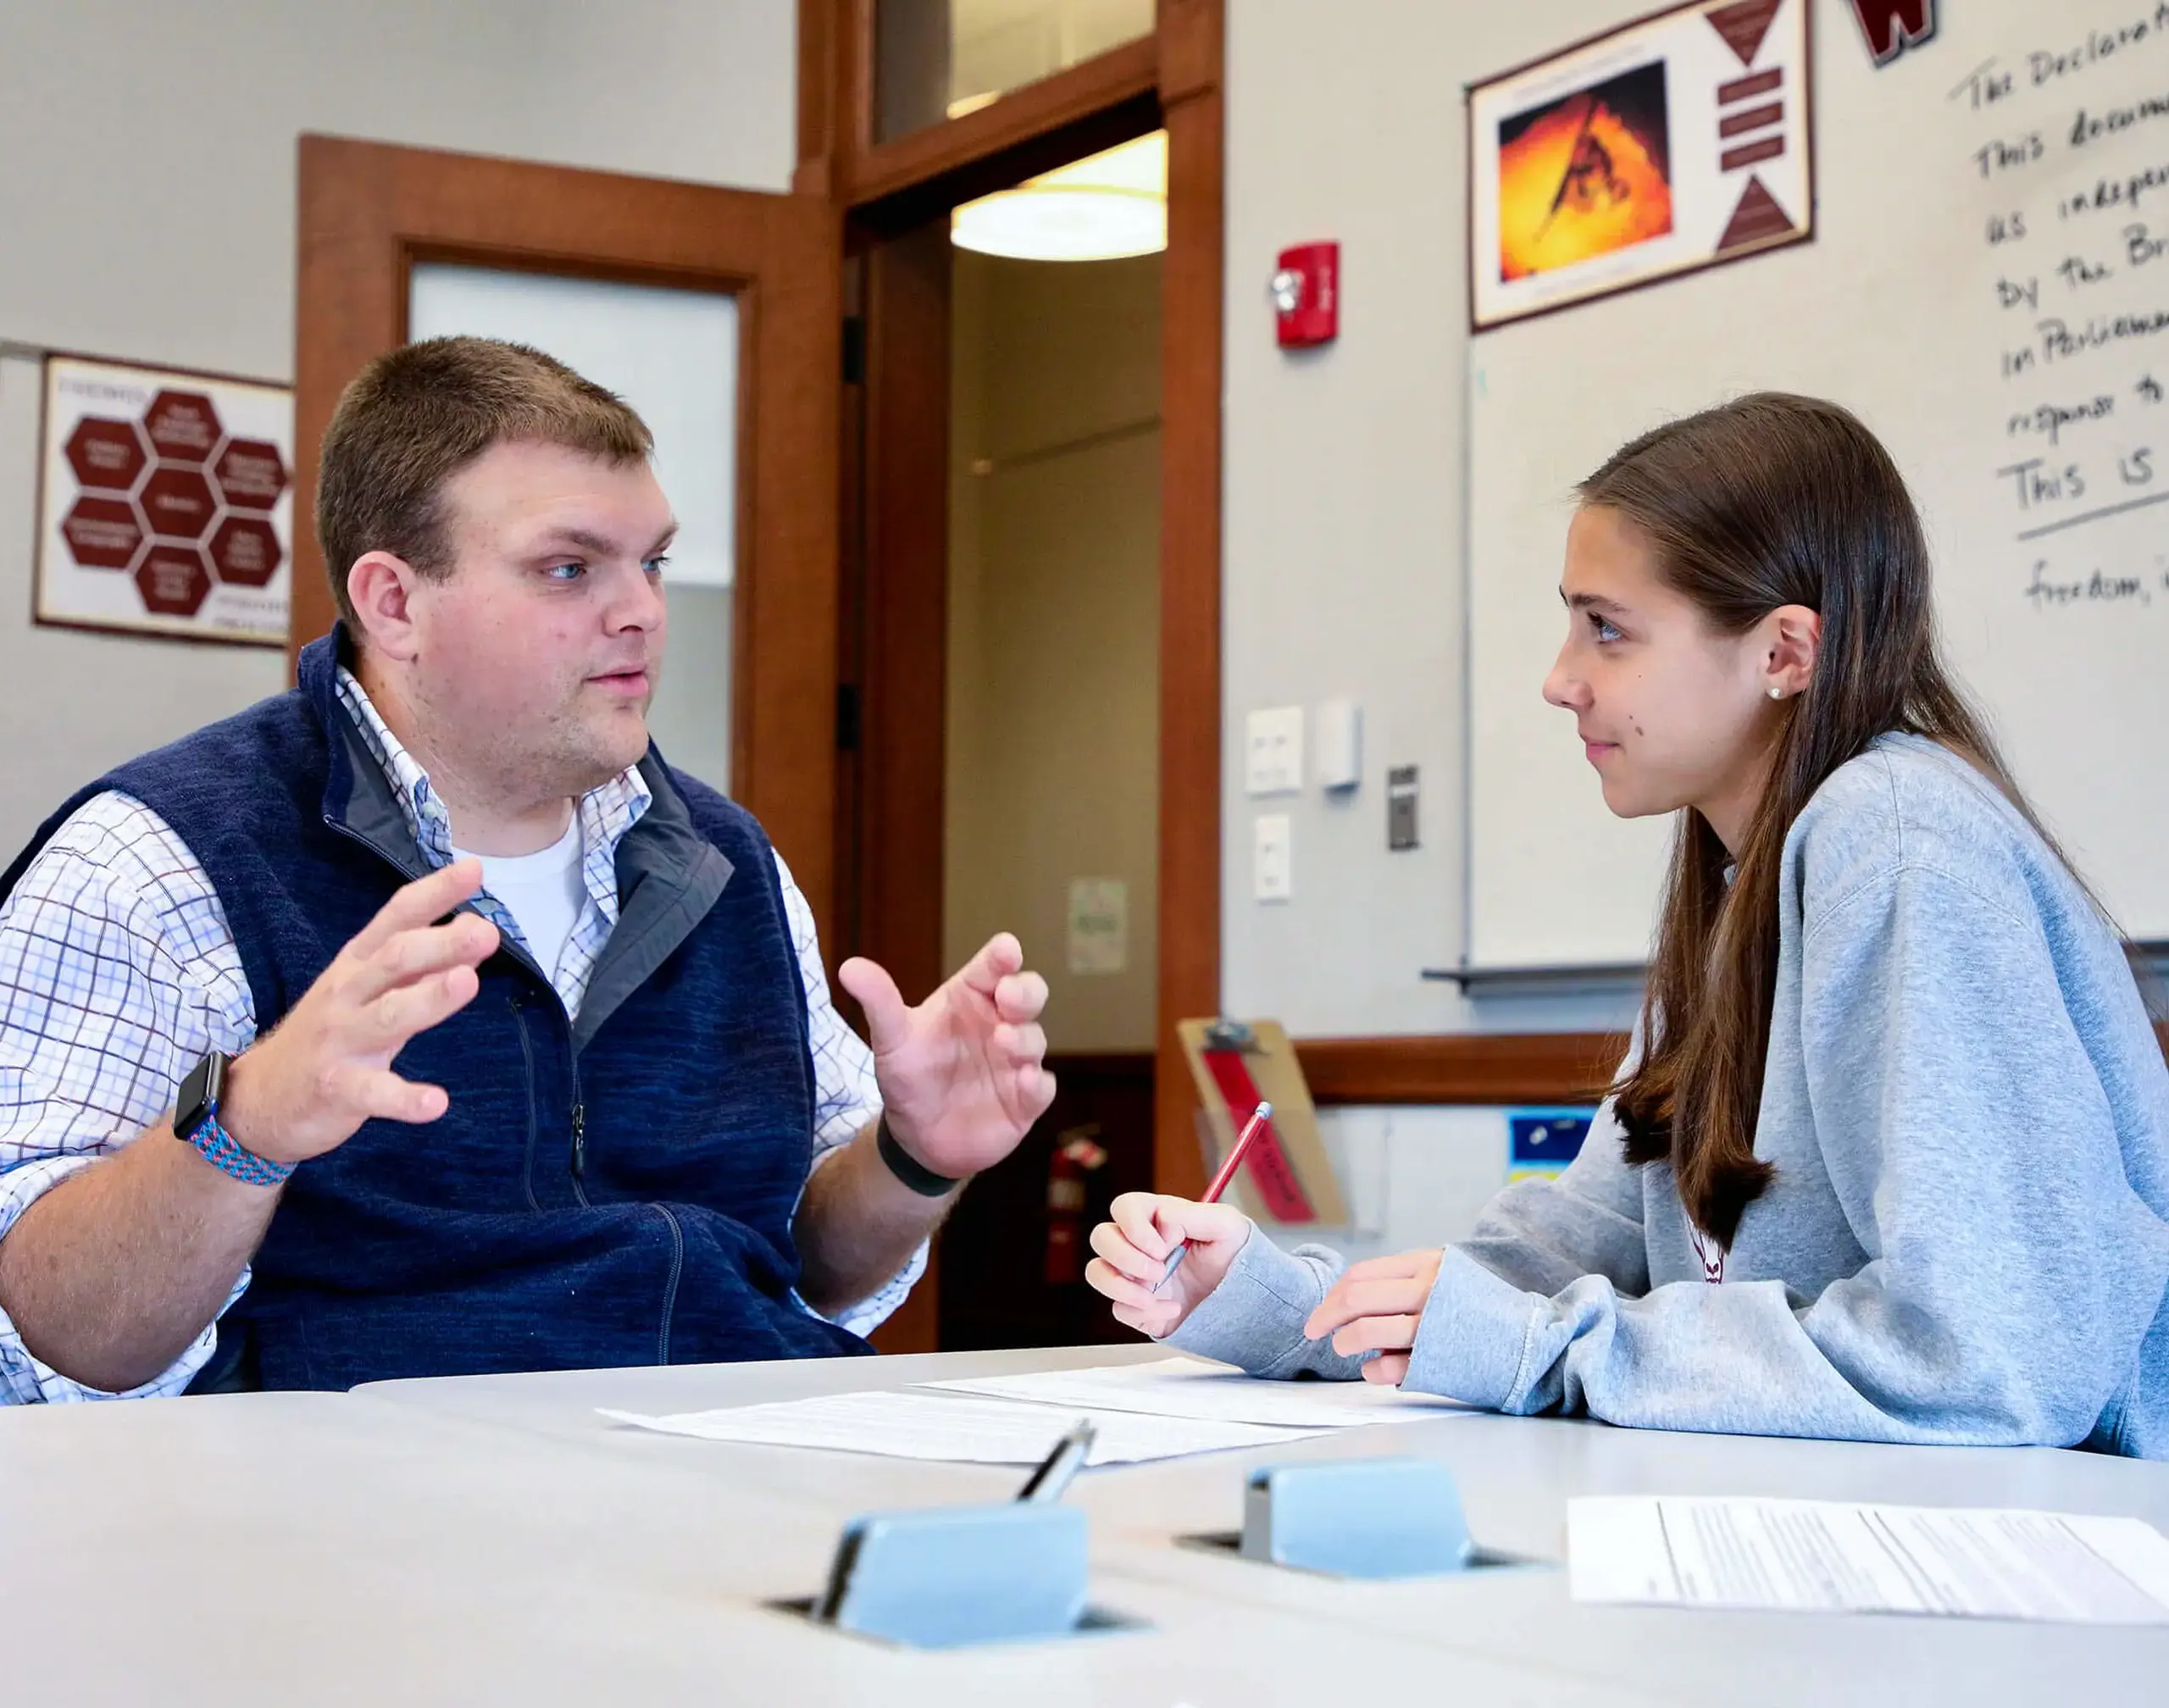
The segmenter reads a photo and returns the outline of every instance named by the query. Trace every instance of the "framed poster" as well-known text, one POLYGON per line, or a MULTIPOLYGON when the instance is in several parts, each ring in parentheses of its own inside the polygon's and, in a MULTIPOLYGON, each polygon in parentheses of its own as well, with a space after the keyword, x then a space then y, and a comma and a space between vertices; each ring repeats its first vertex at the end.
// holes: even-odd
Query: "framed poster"
POLYGON ((290 387, 237 378, 55 354, 45 358, 33 617, 36 623, 284 647, 287 641, 291 537, 293 415, 290 387))
POLYGON ((1471 328, 1475 332, 1811 238, 1814 216, 1809 0, 1693 0, 1473 86, 1468 92, 1471 328))

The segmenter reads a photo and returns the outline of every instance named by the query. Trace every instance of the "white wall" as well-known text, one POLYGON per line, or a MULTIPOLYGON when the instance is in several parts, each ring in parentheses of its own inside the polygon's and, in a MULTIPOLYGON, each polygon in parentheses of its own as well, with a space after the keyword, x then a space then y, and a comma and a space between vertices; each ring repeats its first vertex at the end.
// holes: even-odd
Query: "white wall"
MULTIPOLYGON (((786 189, 795 158, 796 3, 783 0, 13 0, 0 39, 0 339, 287 380, 292 371, 296 136, 308 130, 776 191, 786 189)), ((30 623, 38 369, 0 362, 0 834, 2 862, 54 803, 107 766, 276 690, 284 679, 279 652, 36 629, 30 623)))
MULTIPOLYGON (((1623 1026, 1633 995, 1465 1000, 1452 984, 1422 982, 1421 969, 1457 963, 1465 936, 1463 394, 1467 327, 1462 85, 1646 11, 1648 0, 1556 0, 1545 7, 1389 0, 1335 8, 1328 29, 1312 0, 1244 0, 1228 8, 1223 1006, 1229 1013, 1276 1016, 1298 1037, 1623 1026), (1350 801, 1331 802, 1312 787, 1300 798, 1253 803, 1242 792, 1241 740, 1248 710, 1354 696, 1365 711, 1365 779, 1350 801), (1276 349, 1264 288, 1281 247, 1330 237, 1342 244, 1342 322, 1337 345, 1292 357, 1276 349), (1266 906, 1251 900, 1252 824, 1258 810, 1290 812, 1294 821, 1294 901, 1266 906), (1385 850, 1384 769, 1411 762, 1421 768, 1421 848, 1396 855, 1385 850)), ((1329 1111, 1329 1137, 1390 1182, 1385 1231, 1358 1245, 1428 1244, 1461 1234, 1488 1188, 1504 1181, 1506 1137, 1495 1111, 1329 1111)), ((1528 691, 1535 695, 1549 659, 1530 661, 1528 691)))
MULTIPOLYGON (((1562 0, 1543 8, 1387 0, 1337 8, 1329 30, 1306 0, 1246 0, 1229 8, 1223 793, 1223 1002, 1230 1012, 1276 1014, 1297 1036, 1565 1028, 1618 1023, 1631 999, 1465 1001, 1452 984, 1421 982, 1422 968, 1456 964, 1464 937, 1463 387, 1467 354, 1463 84, 1648 9, 1639 0, 1562 0), (1249 709, 1354 695, 1365 710, 1365 779, 1351 801, 1332 803, 1313 788, 1299 800, 1252 803, 1242 793, 1241 726, 1249 709), (1275 347, 1264 288, 1280 247, 1324 237, 1342 244, 1342 332, 1335 346, 1290 356, 1275 347), (1294 815, 1295 900, 1268 906, 1251 900, 1251 823, 1259 809, 1294 815), (1421 767, 1422 847, 1396 855, 1385 850, 1384 768, 1408 762, 1421 767)), ((1535 695, 1550 658, 1530 661, 1528 692, 1535 695)))

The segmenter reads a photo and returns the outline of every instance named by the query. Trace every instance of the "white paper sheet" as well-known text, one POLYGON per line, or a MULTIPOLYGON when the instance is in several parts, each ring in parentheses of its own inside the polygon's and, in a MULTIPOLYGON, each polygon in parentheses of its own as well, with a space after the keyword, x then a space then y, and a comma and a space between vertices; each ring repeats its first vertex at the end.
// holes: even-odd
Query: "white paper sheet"
POLYGON ((2122 1625, 2169 1624, 2169 1538, 2140 1519, 2005 1510, 1927 1508, 1782 1500, 1605 1497, 1568 1501, 1570 1582, 1574 1600, 1762 1610, 1904 1613, 2122 1625))
POLYGON ((907 1390, 857 1392, 742 1407, 655 1417, 602 1408, 602 1416, 648 1429, 718 1441, 829 1449, 923 1460, 1031 1465, 1041 1461, 1079 1416, 1090 1416, 1099 1431, 1088 1465, 1134 1462, 1213 1451, 1282 1445, 1320 1432, 1231 1422, 1153 1417, 1134 1413, 1031 1405, 988 1398, 907 1390))
POLYGON ((1075 1409, 1112 1411, 1173 1418, 1329 1430, 1371 1423, 1419 1421, 1444 1415, 1470 1415, 1471 1409, 1456 1401, 1363 1382, 1286 1382, 1251 1378, 1230 1366, 1187 1358, 1173 1358, 1150 1362, 928 1383, 925 1389, 987 1395, 1075 1409))

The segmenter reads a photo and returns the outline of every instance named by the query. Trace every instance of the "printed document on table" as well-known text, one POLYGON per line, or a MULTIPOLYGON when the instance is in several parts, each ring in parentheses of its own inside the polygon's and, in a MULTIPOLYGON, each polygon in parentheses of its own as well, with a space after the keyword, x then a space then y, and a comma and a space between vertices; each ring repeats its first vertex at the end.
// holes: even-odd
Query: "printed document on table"
POLYGON ((1575 1600, 1758 1610, 1900 1613, 2118 1625, 2169 1625, 2169 1537, 2140 1519, 2011 1510, 1930 1508, 1763 1499, 1605 1497, 1568 1501, 1569 1581, 1575 1600))
POLYGON ((905 1390, 855 1392, 740 1407, 657 1417, 602 1409, 602 1416, 646 1429, 718 1441, 837 1450, 921 1460, 1029 1465, 1041 1461, 1080 1416, 1089 1416, 1098 1431, 1088 1465, 1127 1463, 1234 1449, 1276 1446, 1321 1432, 1079 1408, 1057 1409, 990 1398, 905 1390))
POLYGON ((1001 1397, 1073 1409, 1118 1411, 1158 1417, 1314 1429, 1332 1429, 1372 1423, 1417 1422, 1443 1416, 1473 1415, 1471 1409, 1454 1400, 1365 1382, 1285 1381, 1253 1378, 1229 1365, 1179 1357, 1141 1363, 932 1382, 922 1385, 928 1389, 1001 1397))

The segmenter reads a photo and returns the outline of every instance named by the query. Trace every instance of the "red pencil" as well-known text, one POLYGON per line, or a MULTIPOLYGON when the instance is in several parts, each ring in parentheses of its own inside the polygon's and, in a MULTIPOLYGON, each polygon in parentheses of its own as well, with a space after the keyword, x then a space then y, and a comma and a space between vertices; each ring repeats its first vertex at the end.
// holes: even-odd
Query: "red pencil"
MULTIPOLYGON (((1251 1145, 1272 1118, 1272 1104, 1262 1100, 1256 1106, 1199 1201, 1208 1204, 1218 1202, 1233 1179, 1251 1145)), ((1189 1241, 1179 1241, 1169 1255, 1162 1278, 1153 1289, 1157 1293, 1173 1277, 1187 1254, 1189 1241)))

